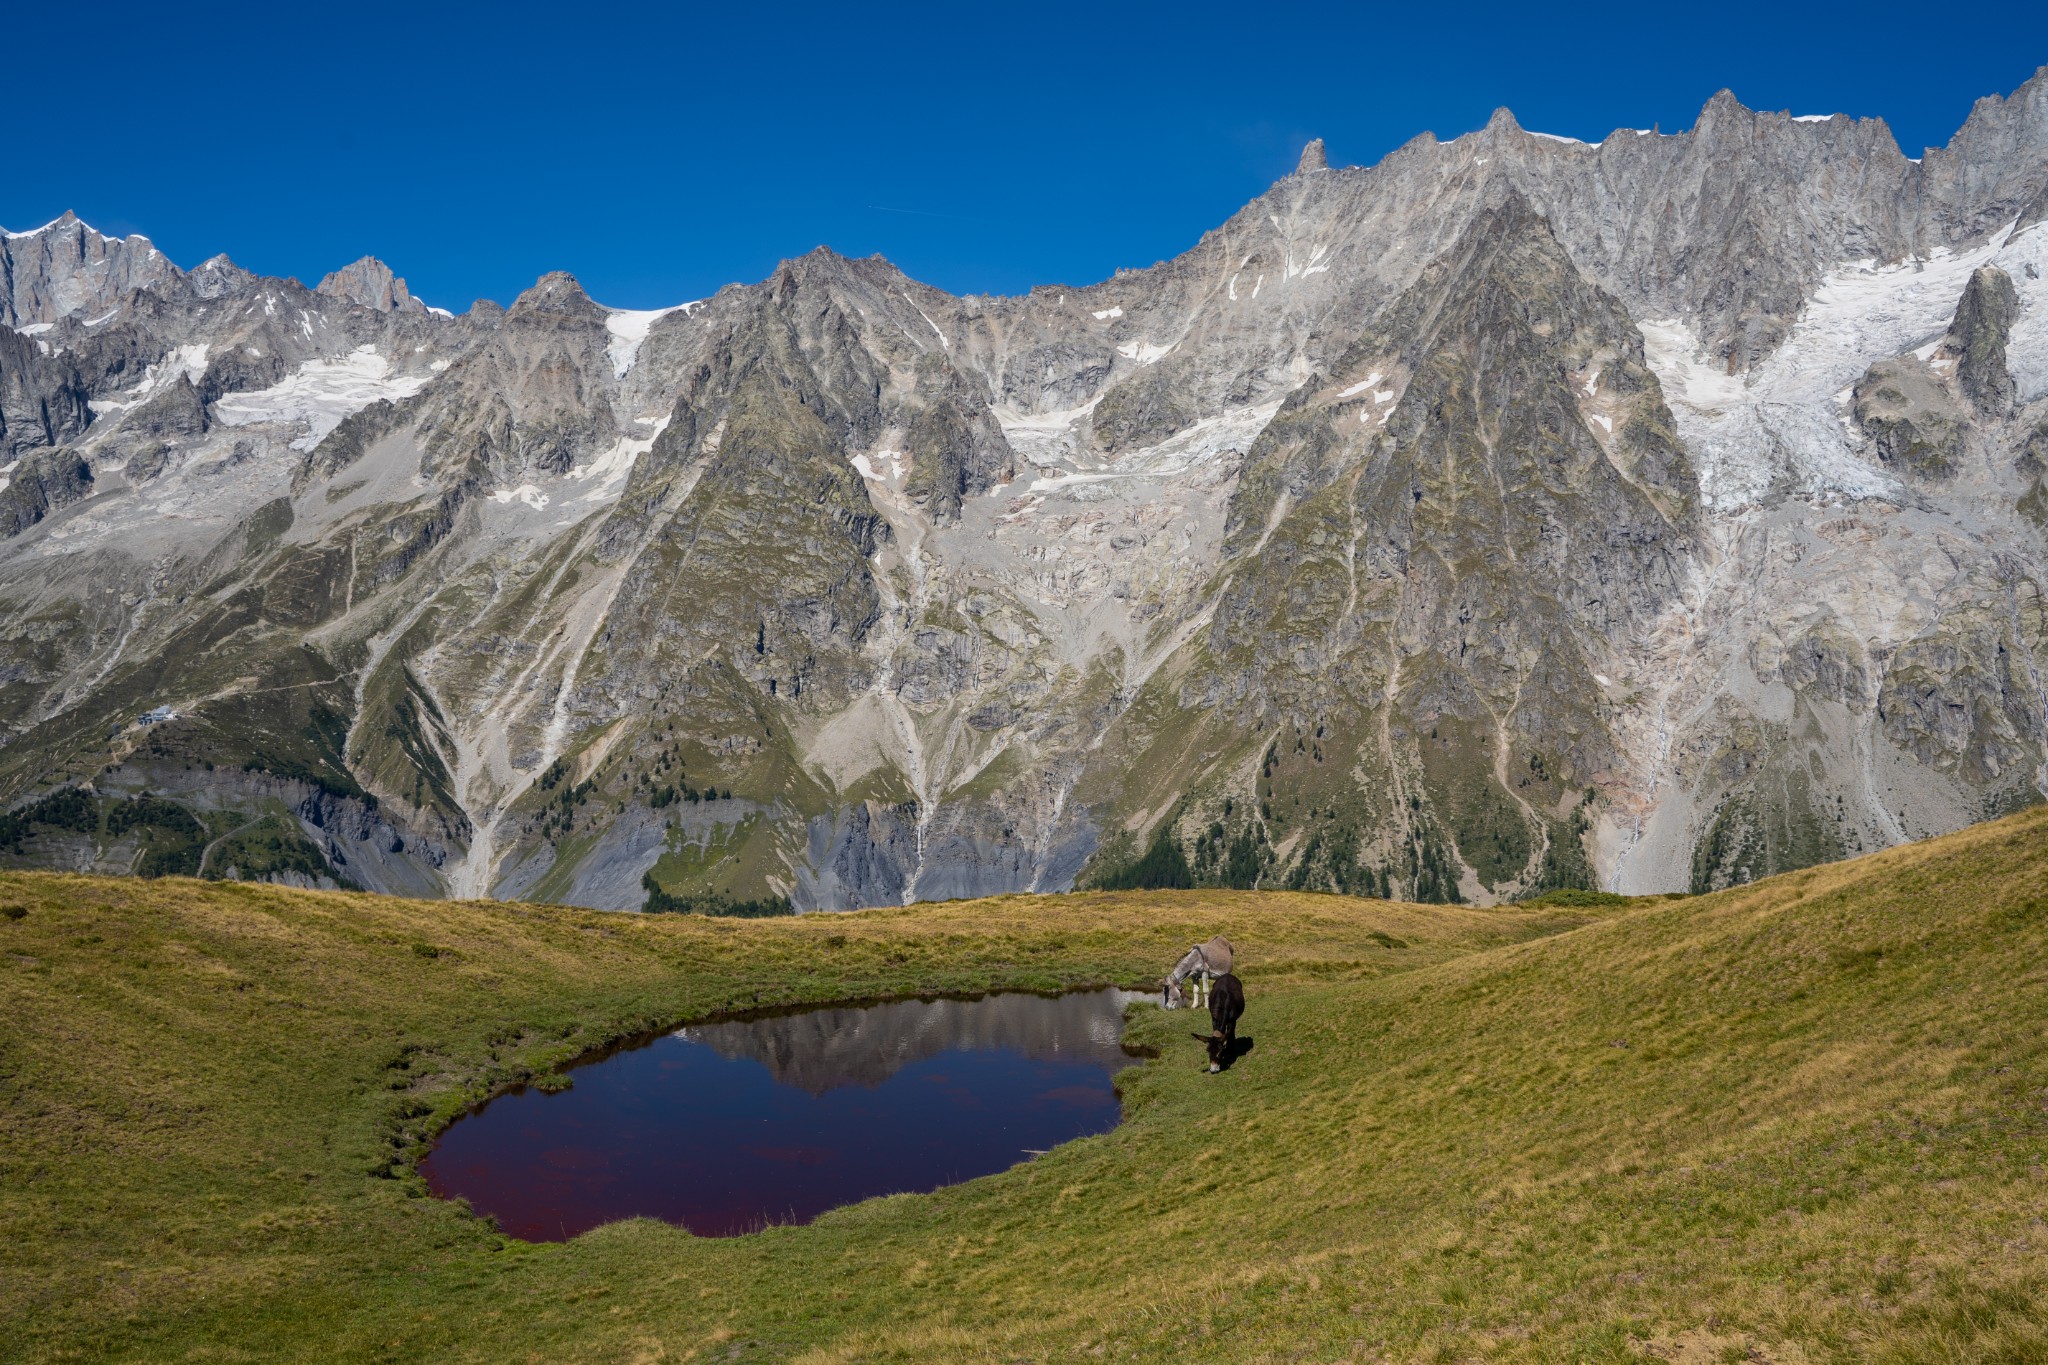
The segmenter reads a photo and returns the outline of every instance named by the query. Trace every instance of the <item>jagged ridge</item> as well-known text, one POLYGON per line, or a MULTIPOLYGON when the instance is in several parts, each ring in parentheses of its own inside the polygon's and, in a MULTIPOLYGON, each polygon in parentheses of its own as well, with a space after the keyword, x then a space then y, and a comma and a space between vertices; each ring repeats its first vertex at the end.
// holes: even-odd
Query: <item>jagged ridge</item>
POLYGON ((785 896, 806 908, 1067 886, 1095 870, 1487 901, 1555 886, 1707 887, 1951 827, 2040 797, 2048 735, 2040 574, 2048 357, 2038 206, 2048 194, 2048 75, 1980 105, 1950 145, 1909 162, 1880 121, 1755 113, 1718 94, 1686 134, 1619 132, 1595 146, 1524 132, 1508 113, 1449 143, 1424 135, 1371 168, 1330 167, 1322 150, 1178 259, 1091 286, 963 300, 824 250, 670 311, 612 311, 553 273, 512 304, 439 314, 367 256, 307 289, 214 259, 183 273, 141 238, 107 239, 72 218, 0 240, 0 711, 0 791, 24 811, 55 786, 92 784, 93 820, 29 824, 11 859, 110 870, 140 868, 154 838, 124 802, 170 799, 200 827, 202 865, 288 814, 339 884, 635 906, 653 886, 702 906, 785 896))

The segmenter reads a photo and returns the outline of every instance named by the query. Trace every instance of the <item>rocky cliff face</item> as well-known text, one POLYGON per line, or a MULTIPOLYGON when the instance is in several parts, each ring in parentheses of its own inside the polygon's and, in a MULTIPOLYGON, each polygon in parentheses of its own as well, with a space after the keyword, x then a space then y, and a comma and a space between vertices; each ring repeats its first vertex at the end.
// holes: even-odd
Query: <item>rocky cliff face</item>
POLYGON ((1977 107, 1950 145, 1907 160, 1881 122, 1757 113, 1718 95, 1685 134, 1621 130, 1595 146, 1523 131, 1507 113, 1448 143, 1424 134, 1373 168, 1333 168, 1312 144, 1297 170, 1177 259, 1089 286, 960 299, 824 250, 672 310, 609 310, 551 274, 507 308, 432 311, 369 257, 307 289, 214 260, 181 272, 140 238, 109 240, 72 218, 0 240, 0 729, 1 860, 261 876, 633 908, 655 889, 694 908, 829 908, 1129 879, 1275 885, 1484 901, 1556 886, 1710 887, 1946 829, 2041 797, 2048 751, 2042 562, 2048 514, 2048 75, 1977 107))

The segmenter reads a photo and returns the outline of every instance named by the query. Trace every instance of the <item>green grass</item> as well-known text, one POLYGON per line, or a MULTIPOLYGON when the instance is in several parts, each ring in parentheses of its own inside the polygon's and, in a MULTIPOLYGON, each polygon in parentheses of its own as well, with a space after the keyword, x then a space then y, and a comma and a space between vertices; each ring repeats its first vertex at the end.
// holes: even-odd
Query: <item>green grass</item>
POLYGON ((1571 908, 1405 906, 1324 896, 1195 892, 1025 897, 752 923, 191 883, 0 876, 0 978, 0 1357, 40 1359, 931 1360, 2048 1361, 2048 811, 2035 810, 1947 838, 1705 897, 1571 908), (549 1247, 516 1243, 425 1193, 409 1167, 422 1139, 470 1100, 616 1035, 729 1007, 928 990, 1147 981, 1186 943, 1220 929, 1239 943, 1254 1051, 1222 1078, 1203 1075, 1185 1017, 1137 1010, 1131 1032, 1163 1055, 1123 1076, 1127 1122, 1010 1171, 932 1194, 868 1201, 799 1227, 716 1241, 640 1220, 549 1247))

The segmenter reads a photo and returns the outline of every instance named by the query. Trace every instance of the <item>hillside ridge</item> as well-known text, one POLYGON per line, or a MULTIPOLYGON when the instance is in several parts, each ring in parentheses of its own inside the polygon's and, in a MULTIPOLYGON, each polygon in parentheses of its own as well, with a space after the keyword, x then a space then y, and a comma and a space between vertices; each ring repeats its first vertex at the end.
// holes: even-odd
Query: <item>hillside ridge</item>
POLYGON ((1202 891, 1023 897, 748 922, 162 880, 0 873, 0 1084, 0 1323, 21 1360, 208 1355, 593 1359, 739 1345, 766 1358, 1006 1359, 1093 1350, 1153 1360, 1373 1351, 1395 1361, 1485 1350, 1504 1360, 1689 1358, 1687 1352, 1815 1362, 2031 1356, 2048 1346, 2048 1295, 2036 1254, 2048 1063, 2036 1006, 2048 974, 2047 811, 2037 809, 1941 838, 1712 894, 1572 912, 1392 904, 1323 895, 1202 891), (608 1226, 546 1251, 508 1240, 458 1206, 431 1199, 410 1169, 434 1131, 491 1091, 532 1080, 604 1041, 733 1009, 933 990, 1047 989, 1151 978, 1191 937, 1222 929, 1238 942, 1255 1050, 1218 1078, 1178 1017, 1135 1005, 1129 1037, 1161 1055, 1121 1077, 1125 1123, 980 1181, 847 1207, 804 1227, 708 1241, 646 1220, 608 1226))

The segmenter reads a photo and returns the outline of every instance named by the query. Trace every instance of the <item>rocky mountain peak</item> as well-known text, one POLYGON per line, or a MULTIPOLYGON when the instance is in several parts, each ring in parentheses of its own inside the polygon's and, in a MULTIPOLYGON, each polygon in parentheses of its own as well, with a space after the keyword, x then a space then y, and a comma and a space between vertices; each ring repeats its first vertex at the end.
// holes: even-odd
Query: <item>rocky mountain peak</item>
POLYGON ((799 256, 788 258, 778 263, 771 277, 770 293, 778 298, 786 298, 795 290, 840 282, 850 283, 861 280, 886 280, 889 287, 926 288, 911 281, 884 257, 878 255, 861 260, 852 260, 826 245, 819 245, 799 256))
POLYGON ((345 299, 378 312, 425 312, 425 306, 411 296, 404 280, 395 276, 389 267, 374 257, 367 255, 349 265, 326 275, 316 287, 315 292, 345 299))
POLYGON ((169 285, 179 277, 178 269, 144 236, 117 238, 100 233, 68 210, 57 219, 29 231, 0 235, 0 325, 19 326, 48 323, 79 314, 95 316, 118 306, 120 298, 134 290, 169 285))
POLYGON ((604 310, 592 301, 572 274, 561 270, 545 274, 516 298, 508 311, 508 317, 515 319, 536 314, 558 314, 588 318, 601 323, 606 315, 604 310))
POLYGON ((1932 216, 1950 238, 1975 237, 2011 222, 2025 211, 2048 180, 2048 67, 2043 67, 2008 97, 1990 96, 1978 101, 1963 125, 1945 147, 1926 149, 1919 174, 1932 216))
POLYGON ((6 231, 0 235, 7 239, 16 240, 26 239, 53 232, 62 233, 83 225, 73 210, 67 209, 55 219, 39 227, 22 231, 6 231))
POLYGON ((1989 140, 2001 141, 2013 146, 2038 146, 2048 134, 2048 65, 2044 65, 2009 95, 1988 95, 1978 100, 1952 143, 1973 143, 1989 140))
POLYGON ((1328 163, 1324 139, 1318 137, 1308 141, 1302 152, 1296 170, 1297 175, 1309 172, 1327 169, 1328 163))
POLYGON ((1756 115, 1738 99, 1730 89, 1724 88, 1715 93, 1703 106, 1692 130, 1692 137, 1697 142, 1711 143, 1720 137, 1748 127, 1756 115))
POLYGON ((256 283, 259 278, 233 262, 224 252, 210 258, 194 268, 186 277, 194 292, 202 299, 214 299, 242 290, 256 283))

